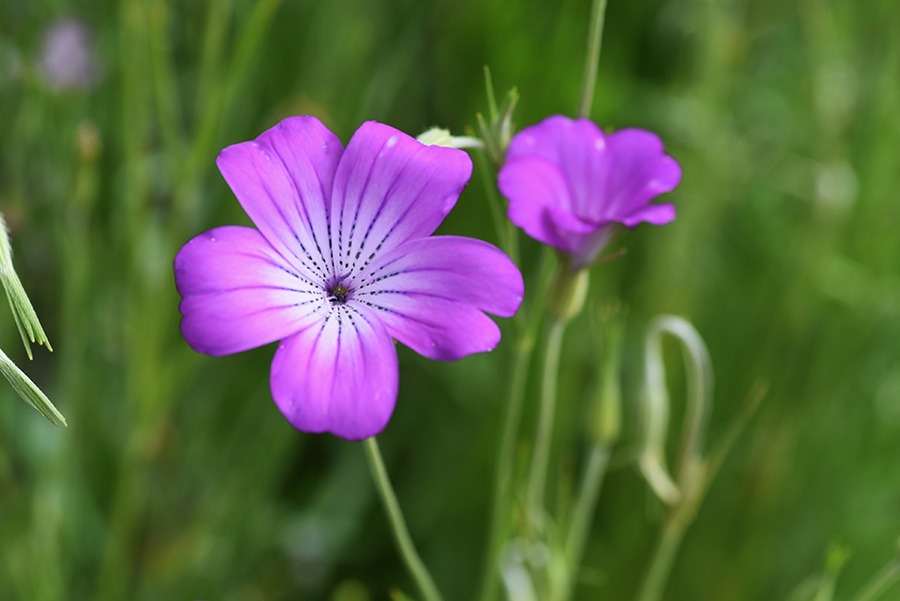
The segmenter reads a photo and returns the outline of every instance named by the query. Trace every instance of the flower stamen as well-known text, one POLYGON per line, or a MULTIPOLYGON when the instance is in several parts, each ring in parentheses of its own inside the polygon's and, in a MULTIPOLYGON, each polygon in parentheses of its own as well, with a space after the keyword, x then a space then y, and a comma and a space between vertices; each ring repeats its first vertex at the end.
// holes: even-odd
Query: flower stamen
POLYGON ((345 287, 342 283, 337 283, 336 285, 330 288, 327 292, 327 299, 333 304, 345 304, 350 293, 350 290, 345 287))

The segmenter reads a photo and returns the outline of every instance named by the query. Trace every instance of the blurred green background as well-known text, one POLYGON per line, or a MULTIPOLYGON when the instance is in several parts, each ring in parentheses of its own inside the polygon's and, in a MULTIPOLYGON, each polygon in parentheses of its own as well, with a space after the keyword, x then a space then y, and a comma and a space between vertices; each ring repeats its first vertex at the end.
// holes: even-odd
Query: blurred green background
MULTIPOLYGON (((55 428, 0 386, 0 600, 383 600, 392 585, 414 591, 395 553, 358 444, 294 432, 273 406, 267 386, 272 347, 224 358, 199 357, 180 338, 171 262, 180 245, 197 233, 222 224, 249 222, 213 165, 220 147, 251 138, 289 114, 316 114, 345 141, 364 119, 381 120, 415 135, 434 124, 462 132, 486 106, 482 66, 490 65, 499 94, 517 85, 522 98, 514 119, 519 127, 578 108, 589 0, 338 0, 330 1, 3 0, 0 9, 0 208, 9 222, 18 270, 54 347, 28 363, 10 318, 0 320, 0 343, 68 417, 68 429, 55 428), (48 29, 63 19, 81 19, 98 64, 71 81, 61 80, 46 57, 48 29)), ((719 438, 756 382, 769 386, 763 407, 740 439, 685 540, 665 598, 688 601, 786 599, 798 584, 822 571, 830 544, 841 543, 853 553, 837 585, 837 599, 846 599, 893 556, 900 531, 900 148, 900 6, 883 1, 610 0, 593 118, 605 127, 641 126, 658 132, 684 168, 683 184, 671 195, 680 217, 666 228, 640 227, 622 241, 629 254, 594 270, 591 302, 620 301, 629 308, 628 416, 632 418, 642 331, 653 314, 670 311, 690 319, 707 340, 716 372, 716 401, 709 437, 719 438)), ((441 365, 401 349, 401 389, 397 412, 380 441, 412 533, 448 600, 470 598, 480 573, 508 349, 441 365)), ((577 599, 629 599, 639 583, 662 513, 634 468, 625 463, 606 480, 577 599)), ((557 442, 564 480, 580 460, 586 410, 580 390, 600 364, 587 314, 568 335, 557 442)), ((494 239, 483 183, 477 174, 442 231, 494 239)), ((537 244, 523 238, 523 270, 530 285, 537 244)))

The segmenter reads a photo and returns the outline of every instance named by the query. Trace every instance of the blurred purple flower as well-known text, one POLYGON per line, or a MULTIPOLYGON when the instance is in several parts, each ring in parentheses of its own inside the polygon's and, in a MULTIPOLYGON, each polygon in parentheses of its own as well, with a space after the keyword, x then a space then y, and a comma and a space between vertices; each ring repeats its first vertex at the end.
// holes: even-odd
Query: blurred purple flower
POLYGON ((572 120, 562 116, 552 116, 538 124, 524 129, 512 139, 497 180, 500 190, 509 201, 508 218, 533 238, 570 254, 573 268, 577 270, 590 264, 606 244, 616 223, 632 228, 643 221, 659 225, 675 220, 675 207, 670 204, 649 204, 655 196, 673 190, 680 181, 681 171, 677 161, 665 154, 661 140, 653 133, 637 129, 625 129, 605 135, 596 124, 584 118, 572 120))
POLYGON ((75 18, 67 18, 53 23, 44 33, 39 62, 42 75, 49 87, 57 91, 87 89, 93 86, 100 79, 100 68, 96 57, 90 30, 84 22, 75 18))
POLYGON ((466 237, 430 236, 454 205, 471 174, 471 159, 461 150, 424 145, 397 130, 375 122, 363 123, 344 150, 339 139, 312 116, 286 119, 254 140, 227 147, 216 162, 236 197, 258 229, 236 226, 217 227, 188 241, 175 258, 175 278, 181 301, 183 335, 195 350, 215 356, 234 353, 280 340, 271 368, 271 391, 278 408, 295 428, 310 432, 330 432, 353 441, 379 434, 393 413, 398 387, 398 362, 393 338, 431 359, 450 360, 493 349, 501 337, 498 327, 484 312, 511 317, 517 310, 523 295, 522 275, 506 255, 488 243, 466 237))

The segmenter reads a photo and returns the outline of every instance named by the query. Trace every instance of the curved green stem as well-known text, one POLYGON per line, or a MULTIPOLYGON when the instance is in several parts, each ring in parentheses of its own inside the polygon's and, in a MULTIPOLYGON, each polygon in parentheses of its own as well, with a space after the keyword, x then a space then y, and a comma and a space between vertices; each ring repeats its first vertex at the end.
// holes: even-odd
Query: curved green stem
POLYGON ((385 508, 398 549, 411 575, 415 581, 425 601, 444 601, 430 574, 416 551, 385 468, 376 439, 372 437, 367 439, 363 442, 371 473, 385 508))
POLYGON ((584 78, 579 115, 583 117, 589 117, 590 111, 592 105, 597 75, 605 16, 606 0, 593 0, 590 20, 591 26, 588 41, 588 49, 585 63, 584 78))

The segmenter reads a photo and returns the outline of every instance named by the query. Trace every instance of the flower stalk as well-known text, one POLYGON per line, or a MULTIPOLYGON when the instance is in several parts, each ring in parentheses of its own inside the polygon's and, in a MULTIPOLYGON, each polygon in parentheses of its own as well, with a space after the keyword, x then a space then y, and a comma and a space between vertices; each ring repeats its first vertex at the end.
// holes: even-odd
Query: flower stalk
POLYGON ((545 249, 538 267, 536 292, 528 305, 523 307, 513 320, 512 362, 502 425, 502 433, 497 457, 491 517, 484 572, 478 598, 482 601, 494 600, 500 577, 501 550, 508 537, 513 500, 511 492, 515 470, 515 446, 521 430, 521 418, 529 369, 531 365, 542 315, 538 308, 543 307, 549 283, 551 258, 550 249, 545 249))
POLYGON ((558 317, 550 319, 547 328, 546 342, 541 384, 540 406, 527 491, 527 505, 532 523, 543 524, 545 491, 556 405, 559 360, 561 355, 562 339, 569 319, 558 317))
POLYGON ((558 266, 549 292, 548 305, 548 319, 545 352, 541 383, 540 406, 531 465, 527 496, 528 506, 532 521, 541 524, 543 519, 546 482, 551 447, 553 426, 555 419, 559 361, 561 356, 562 340, 568 322, 580 312, 584 304, 589 281, 587 271, 571 272, 567 260, 562 260, 558 266))
POLYGON ((612 450, 620 435, 622 422, 621 409, 621 389, 619 374, 621 367, 624 327, 619 307, 610 307, 600 311, 600 321, 599 335, 602 339, 600 375, 593 405, 593 415, 588 428, 590 443, 582 477, 566 531, 563 549, 564 567, 553 587, 552 599, 562 601, 568 600, 582 565, 585 549, 598 500, 609 464, 612 450))
POLYGON ((416 550, 408 531, 404 518, 389 478, 375 436, 363 441, 370 472, 384 506, 397 547, 406 566, 417 585, 425 601, 444 601, 432 578, 416 550))
POLYGON ((546 341, 543 369, 541 373, 541 391, 537 427, 531 461, 526 498, 531 521, 539 524, 543 522, 544 500, 547 477, 547 471, 550 461, 550 452, 556 406, 557 386, 559 378, 559 359, 562 352, 562 339, 569 321, 580 312, 587 294, 588 282, 588 271, 571 271, 568 261, 564 259, 557 264, 556 274, 550 287, 547 312, 548 316, 546 341))

